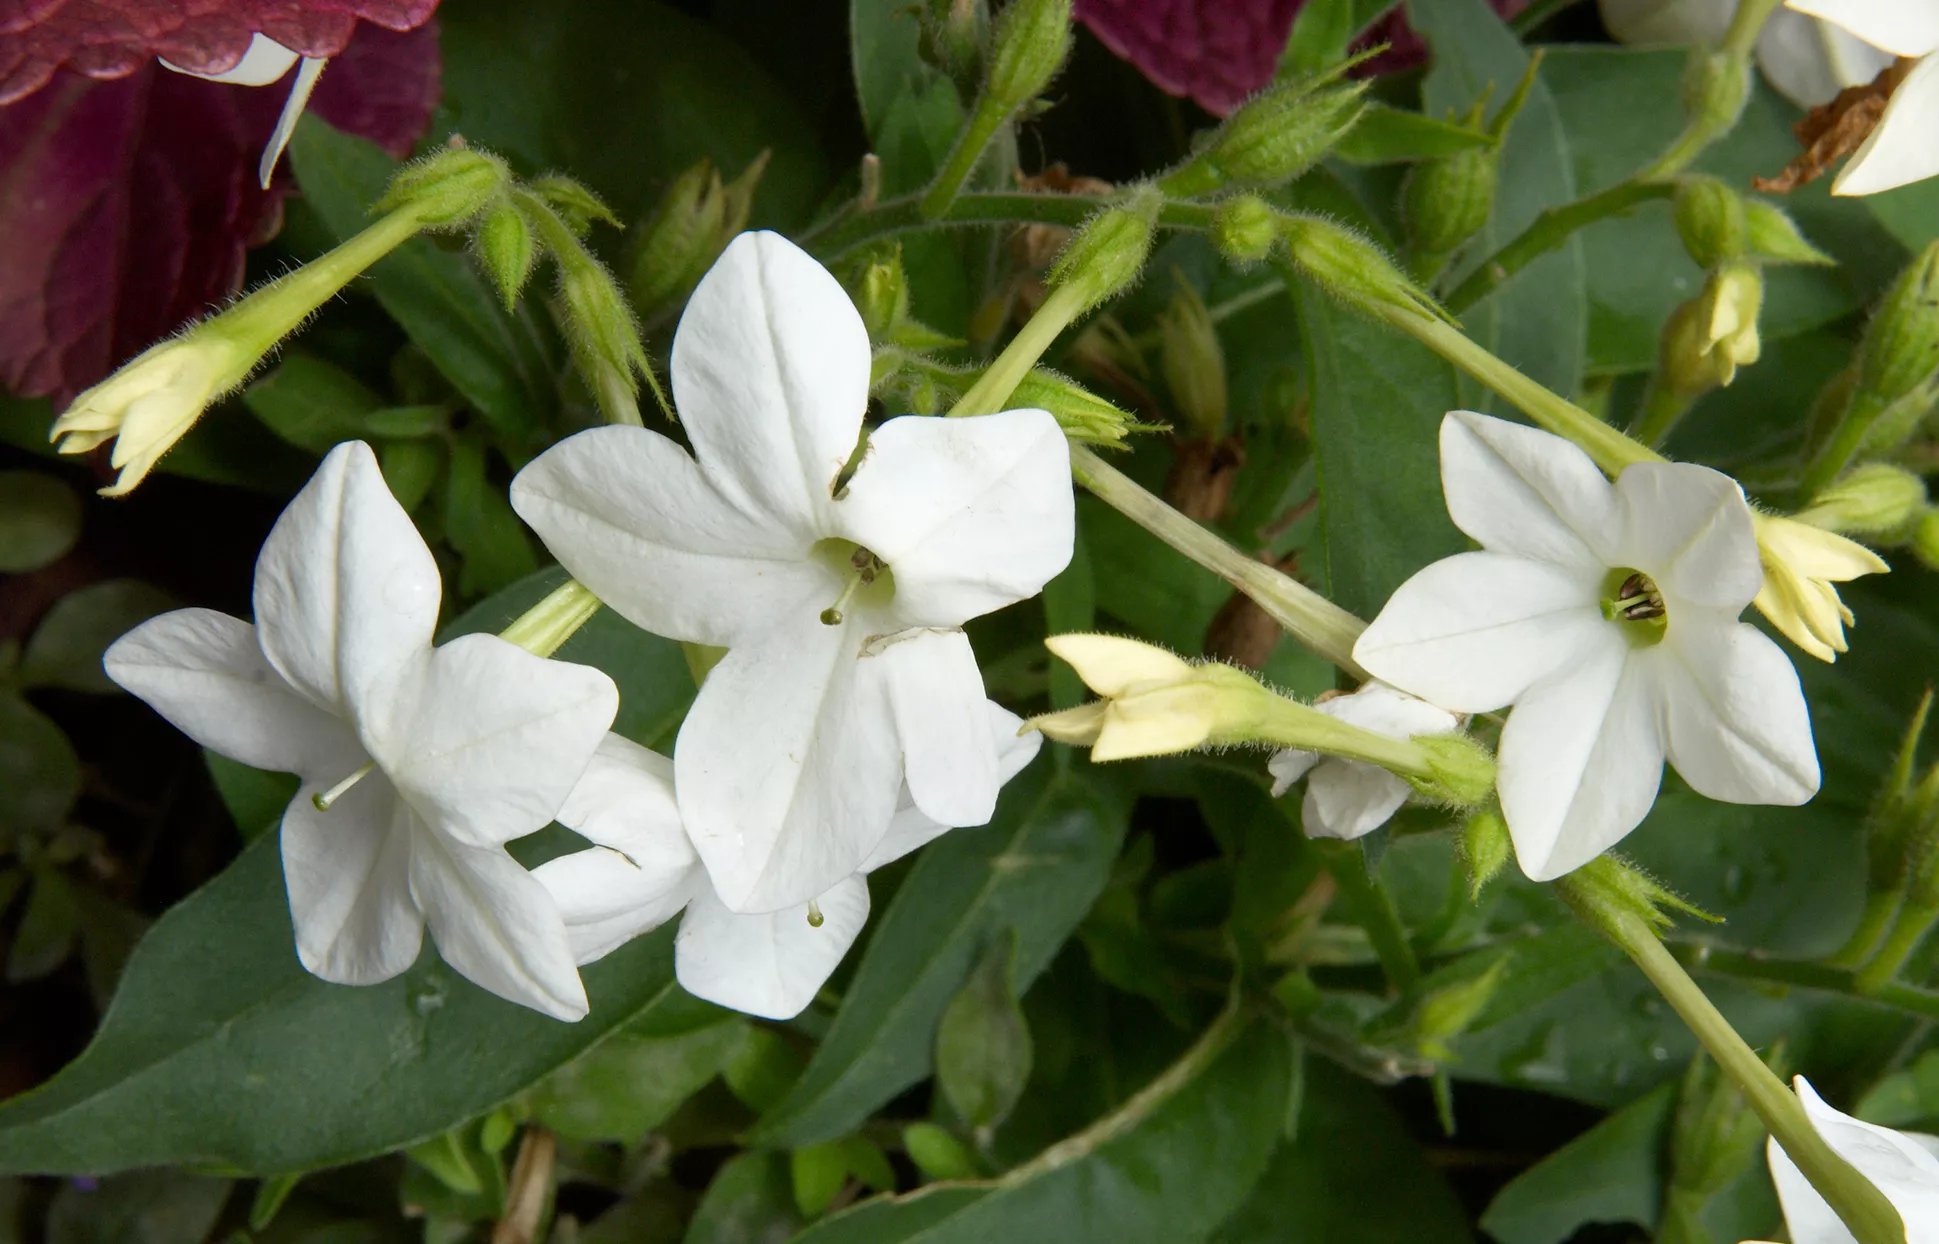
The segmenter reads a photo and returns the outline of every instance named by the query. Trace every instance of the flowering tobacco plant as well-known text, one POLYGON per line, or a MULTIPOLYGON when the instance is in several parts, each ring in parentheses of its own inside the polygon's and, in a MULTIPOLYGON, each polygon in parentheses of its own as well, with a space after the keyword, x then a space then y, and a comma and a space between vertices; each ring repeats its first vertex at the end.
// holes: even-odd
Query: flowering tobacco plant
POLYGON ((1926 207, 1928 3, 1018 0, 699 5, 431 3, 0 3, 0 219, 17 241, 0 260, 0 896, 0 1221, 27 1239, 217 1241, 973 1241, 1582 1240, 1900 1244, 1938 1240, 1939 771, 1926 738, 1938 652, 1939 230, 1926 207))

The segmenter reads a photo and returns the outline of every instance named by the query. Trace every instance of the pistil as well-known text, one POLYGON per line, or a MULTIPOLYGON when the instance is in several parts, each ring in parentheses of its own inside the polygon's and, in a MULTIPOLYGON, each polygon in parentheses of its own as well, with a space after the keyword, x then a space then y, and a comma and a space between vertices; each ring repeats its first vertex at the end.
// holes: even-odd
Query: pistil
POLYGON ((835 603, 820 613, 820 621, 825 625, 840 625, 845 619, 843 608, 860 588, 873 584, 879 570, 883 568, 883 563, 868 549, 857 545, 849 560, 850 569, 843 588, 835 603))
POLYGON ((374 760, 363 765, 327 791, 312 795, 313 806, 320 812, 326 812, 347 792, 375 769, 374 760))

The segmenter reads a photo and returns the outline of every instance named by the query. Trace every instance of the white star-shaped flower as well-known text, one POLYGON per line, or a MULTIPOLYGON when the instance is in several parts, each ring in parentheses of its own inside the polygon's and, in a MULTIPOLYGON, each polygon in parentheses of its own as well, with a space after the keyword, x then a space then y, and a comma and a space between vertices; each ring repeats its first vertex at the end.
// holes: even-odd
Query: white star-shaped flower
POLYGON ((989 819, 999 786, 997 756, 985 724, 983 681, 961 623, 1036 593, 1070 560, 1075 531, 1067 442, 1051 414, 1029 409, 965 419, 901 417, 873 429, 851 478, 843 471, 856 452, 868 395, 871 353, 862 320, 836 281, 805 253, 774 233, 748 233, 735 239, 690 299, 672 347, 671 380, 693 454, 653 431, 617 425, 583 432, 550 449, 513 481, 513 505, 577 579, 632 622, 663 636, 727 649, 684 721, 674 750, 679 810, 722 903, 736 912, 769 912, 796 907, 850 878, 885 834, 905 781, 915 806, 939 824, 974 825, 989 819))
MULTIPOLYGON (((779 911, 737 914, 720 901, 683 828, 674 791, 674 762, 617 735, 608 735, 557 819, 598 845, 542 864, 533 874, 550 890, 568 925, 573 951, 580 963, 592 962, 686 909, 676 940, 676 976, 693 995, 747 1013, 775 1019, 792 1018, 811 1002, 859 934, 870 910, 866 874, 907 854, 952 828, 924 816, 905 786, 887 832, 855 871, 812 900, 779 911)), ((1020 719, 986 700, 985 717, 1004 783, 1026 766, 1040 747, 1041 735, 1019 735, 1020 719)))
POLYGON ((588 1008, 561 918, 544 887, 506 853, 503 844, 548 825, 587 765, 617 710, 617 689, 599 670, 543 659, 491 635, 469 635, 432 648, 442 589, 433 556, 387 488, 370 447, 354 441, 335 448, 279 519, 257 560, 253 625, 205 608, 181 610, 150 620, 116 642, 103 658, 107 673, 202 745, 250 766, 299 774, 304 781, 281 821, 281 851, 300 961, 317 976, 342 984, 373 984, 400 974, 416 960, 426 923, 443 958, 459 973, 498 995, 563 1019, 580 1019, 588 1008))
MULTIPOLYGON (((1413 788, 1402 778, 1377 765, 1296 749, 1275 752, 1268 763, 1276 799, 1302 777, 1309 779, 1302 807, 1302 825, 1307 835, 1355 840, 1384 824, 1405 803, 1413 788)), ((1317 702, 1313 707, 1344 722, 1395 738, 1453 733, 1459 726, 1455 715, 1377 680, 1352 693, 1317 702)))
MULTIPOLYGON (((1828 1146, 1874 1185, 1899 1212, 1904 1227, 1906 1244, 1939 1244, 1939 1137, 1895 1131, 1850 1117, 1824 1103, 1802 1075, 1793 1082, 1811 1123, 1828 1146)), ((1792 1244, 1854 1244, 1854 1236, 1781 1147, 1774 1137, 1767 1142, 1767 1157, 1792 1244)))
POLYGON ((1764 584, 1750 508, 1736 483, 1718 472, 1686 463, 1638 463, 1611 485, 1581 448, 1552 434, 1469 412, 1451 412, 1441 427, 1442 478, 1450 516, 1483 549, 1436 561, 1403 584, 1357 643, 1354 658, 1373 675, 1455 713, 1480 713, 1514 705, 1500 738, 1498 788, 1519 861, 1531 879, 1551 880, 1595 858, 1637 826, 1654 802, 1666 758, 1698 793, 1729 802, 1798 805, 1816 793, 1820 779, 1807 710, 1795 669, 1775 643, 1738 617, 1764 584))
POLYGON ((1887 54, 1917 61, 1893 91, 1881 119, 1832 184, 1833 195, 1869 195, 1939 175, 1939 143, 1934 136, 1939 127, 1939 55, 1939 0, 1787 0, 1788 8, 1824 19, 1887 54))

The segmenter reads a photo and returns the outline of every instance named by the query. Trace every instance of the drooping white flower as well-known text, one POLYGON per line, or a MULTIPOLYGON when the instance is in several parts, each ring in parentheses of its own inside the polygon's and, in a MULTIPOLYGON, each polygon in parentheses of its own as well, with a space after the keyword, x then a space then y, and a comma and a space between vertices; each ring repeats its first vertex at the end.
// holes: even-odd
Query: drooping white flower
MULTIPOLYGON (((1356 839, 1383 825, 1404 803, 1413 789, 1404 779, 1377 765, 1294 748, 1276 752, 1268 762, 1276 799, 1303 776, 1308 782, 1302 806, 1302 825, 1309 836, 1356 839)), ((1459 728, 1455 715, 1377 680, 1352 693, 1317 702, 1313 707, 1340 720, 1395 738, 1452 733, 1459 728)))
POLYGON ((1402 585, 1358 642, 1354 658, 1373 675, 1454 712, 1473 713, 1514 706, 1500 737, 1498 786, 1519 861, 1530 878, 1548 881, 1586 863, 1635 828, 1653 804, 1666 758, 1698 793, 1729 802, 1798 805, 1816 793, 1820 778, 1806 706, 1795 670, 1775 643, 1737 617, 1764 584, 1751 510, 1734 480, 1690 463, 1639 463, 1611 484, 1581 449, 1553 434, 1468 412, 1451 412, 1441 428, 1442 479, 1450 516, 1483 549, 1436 561, 1402 585))
MULTIPOLYGON (((1833 25, 1797 12, 1780 10, 1768 17, 1756 43, 1757 62, 1765 77, 1781 93, 1804 109, 1830 101, 1844 87, 1870 82, 1893 58, 1833 25)), ((1621 43, 1720 45, 1738 6, 1736 0, 1599 0, 1598 8, 1609 32, 1621 43)))
POLYGON ((1833 195, 1869 195, 1939 175, 1939 142, 1934 141, 1935 128, 1939 128, 1939 55, 1939 0, 1785 0, 1790 9, 1822 18, 1891 57, 1915 58, 1917 62, 1893 90, 1881 119, 1832 184, 1833 195))
POLYGON ((257 31, 237 65, 219 74, 202 74, 174 65, 165 58, 157 58, 164 67, 178 73, 220 83, 258 87, 271 85, 285 76, 292 65, 301 60, 301 67, 259 163, 259 181, 264 188, 268 188, 275 167, 289 141, 328 59, 302 56, 257 31))
MULTIPOLYGON (((565 919, 577 962, 592 962, 686 909, 676 940, 676 975, 687 992, 727 1007, 768 1018, 791 1019, 812 1001, 861 931, 870 909, 866 874, 909 853, 950 829, 922 814, 905 785, 888 831, 858 869, 812 900, 774 912, 736 914, 719 899, 683 828, 674 792, 674 762, 615 734, 608 736, 557 818, 598 845, 542 864, 534 874, 552 894, 565 919)), ((985 702, 987 726, 998 755, 1000 781, 1008 781, 1034 758, 1041 741, 1037 734, 1018 736, 1019 718, 991 702, 985 702)))
POLYGON ((868 394, 871 352, 861 319, 838 283, 812 259, 777 234, 741 234, 694 292, 674 340, 670 378, 693 452, 640 427, 610 426, 583 432, 550 449, 513 481, 512 504, 574 576, 632 622, 664 636, 725 648, 679 732, 675 753, 679 810, 722 903, 740 913, 795 908, 854 874, 884 835, 905 782, 915 806, 938 824, 975 825, 989 818, 999 785, 996 753, 984 724, 982 678, 961 623, 1035 593, 1070 560, 1075 519, 1066 440, 1051 414, 1031 409, 965 419, 901 417, 873 429, 851 478, 844 467, 856 453, 868 394))
POLYGON ((503 997, 563 1019, 581 1018, 588 1008, 561 919, 544 887, 509 856, 503 845, 549 824, 586 766, 618 707, 614 682, 599 670, 543 659, 491 635, 469 635, 432 648, 442 589, 433 556, 387 488, 370 447, 354 441, 335 448, 276 523, 257 560, 253 625, 208 609, 183 609, 151 620, 118 640, 103 658, 107 673, 202 745, 250 766, 299 774, 303 784, 283 815, 280 844, 299 957, 310 972, 339 984, 372 984, 391 978, 414 963, 426 924, 444 960, 470 980, 503 997))
MULTIPOLYGON (((1939 1244, 1939 1137, 1899 1132, 1850 1117, 1824 1103, 1802 1075, 1793 1081, 1810 1121, 1827 1145, 1874 1185, 1899 1212, 1904 1227, 1906 1244, 1939 1244)), ((1792 1244, 1855 1244, 1853 1235, 1773 1137, 1767 1143, 1767 1157, 1792 1244)))

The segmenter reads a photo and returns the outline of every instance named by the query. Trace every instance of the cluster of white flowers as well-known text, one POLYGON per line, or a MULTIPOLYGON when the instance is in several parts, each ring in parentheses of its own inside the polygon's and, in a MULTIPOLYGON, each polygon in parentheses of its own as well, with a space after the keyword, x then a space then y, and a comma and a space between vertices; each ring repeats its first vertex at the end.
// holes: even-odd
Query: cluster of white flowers
POLYGON ((861 317, 832 276, 782 237, 760 232, 739 237, 695 292, 674 341, 671 378, 693 452, 641 427, 603 427, 562 441, 516 478, 513 502, 563 564, 625 618, 660 635, 724 649, 680 730, 671 761, 609 732, 618 696, 608 676, 478 634, 431 646, 441 595, 436 565, 363 443, 339 445, 277 523, 257 563, 253 626, 208 610, 176 611, 136 628, 106 654, 108 673, 203 745, 251 766, 299 773, 304 784, 283 818, 281 846, 300 960, 321 978, 355 985, 384 981, 412 965, 426 924, 449 965, 493 993, 567 1020, 587 1013, 577 968, 686 910, 676 943, 677 976, 696 995, 756 1014, 785 1019, 808 1005, 853 941, 869 912, 865 874, 951 828, 987 822, 1002 784, 1033 757, 1039 740, 988 699, 962 623, 1036 593, 1072 556, 1074 511, 1067 441, 1049 413, 1026 409, 971 419, 897 417, 863 435, 871 356, 861 317), (598 845, 526 872, 504 847, 556 819, 598 845))

